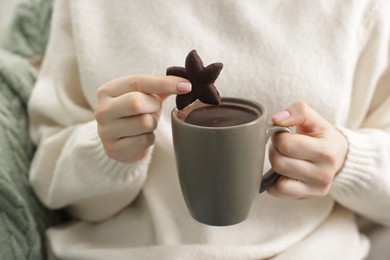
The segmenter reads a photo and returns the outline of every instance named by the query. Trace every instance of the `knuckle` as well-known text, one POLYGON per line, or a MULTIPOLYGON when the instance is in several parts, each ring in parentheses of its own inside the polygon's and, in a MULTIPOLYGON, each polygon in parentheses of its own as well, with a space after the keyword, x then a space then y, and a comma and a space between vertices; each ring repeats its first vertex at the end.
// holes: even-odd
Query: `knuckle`
POLYGON ((144 129, 148 131, 152 131, 156 129, 157 127, 157 121, 153 115, 149 114, 145 114, 141 116, 141 125, 142 129, 144 129))
POLYGON ((106 106, 99 106, 95 109, 94 116, 95 118, 98 123, 102 123, 103 122, 107 119, 108 109, 106 106))
POLYGON ((156 139, 155 133, 152 132, 152 133, 145 134, 144 137, 144 143, 146 147, 148 147, 154 144, 155 143, 155 139, 156 139))
POLYGON ((104 142, 103 145, 105 152, 108 156, 109 157, 113 159, 118 160, 118 148, 116 146, 114 142, 104 142))
POLYGON ((128 104, 129 108, 134 114, 138 114, 142 112, 142 109, 144 105, 144 103, 142 99, 138 93, 131 93, 133 94, 129 95, 129 99, 128 104))
POLYGON ((329 184, 328 186, 325 186, 320 188, 316 190, 315 195, 321 197, 326 196, 328 193, 330 188, 329 184))
POLYGON ((326 172, 322 172, 316 176, 316 183, 319 191, 322 191, 327 192, 328 188, 329 189, 332 182, 332 178, 331 175, 326 172))
POLYGON ((132 145, 133 146, 137 147, 137 151, 134 151, 133 156, 129 159, 132 160, 136 160, 137 157, 144 152, 147 152, 148 148, 152 146, 155 142, 155 135, 152 131, 151 133, 144 134, 134 137, 132 145))
POLYGON ((293 104, 293 105, 296 109, 298 111, 303 114, 307 114, 307 113, 309 109, 309 107, 307 103, 303 101, 295 101, 293 104))
POLYGON ((328 165, 330 165, 332 166, 336 164, 337 160, 337 154, 335 148, 327 144, 325 144, 321 146, 318 153, 319 160, 323 162, 328 165))
POLYGON ((111 84, 112 83, 108 82, 99 87, 96 93, 99 100, 99 98, 102 98, 108 96, 109 96, 109 89, 111 88, 111 84))
POLYGON ((311 113, 311 108, 306 102, 302 101, 295 101, 293 104, 293 110, 299 115, 303 116, 305 118, 309 117, 309 116, 311 113))

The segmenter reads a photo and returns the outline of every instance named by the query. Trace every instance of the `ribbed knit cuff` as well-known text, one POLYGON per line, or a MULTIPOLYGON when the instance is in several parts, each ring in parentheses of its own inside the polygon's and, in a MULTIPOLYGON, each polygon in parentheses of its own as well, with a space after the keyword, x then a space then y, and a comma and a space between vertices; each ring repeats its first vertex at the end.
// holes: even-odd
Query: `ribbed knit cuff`
POLYGON ((377 150, 374 144, 367 134, 358 132, 355 132, 342 127, 336 127, 347 137, 349 144, 349 149, 347 157, 343 167, 339 173, 336 176, 333 182, 330 190, 330 194, 335 197, 344 196, 354 196, 363 190, 373 188, 375 181, 375 176, 372 175, 376 172, 376 163, 375 158, 377 158, 377 150))
POLYGON ((146 178, 146 173, 151 157, 151 150, 146 157, 136 162, 130 163, 122 163, 112 159, 105 153, 103 145, 97 133, 97 127, 96 122, 92 121, 77 129, 73 136, 74 140, 68 143, 73 143, 71 152, 73 159, 75 176, 74 177, 78 179, 77 183, 89 183, 90 185, 98 187, 102 190, 115 190, 123 186, 129 187, 128 186, 136 183, 143 182, 146 178))
POLYGON ((35 167, 41 167, 44 169, 39 169, 39 174, 33 182, 34 187, 40 194, 41 199, 49 208, 60 208, 71 205, 83 200, 108 194, 121 193, 125 188, 130 193, 126 195, 137 194, 142 189, 147 177, 147 173, 151 156, 151 151, 145 158, 134 163, 127 164, 116 161, 110 158, 105 154, 102 143, 97 132, 97 125, 95 121, 90 122, 74 126, 67 129, 52 137, 48 137, 41 145, 35 158, 35 167), (47 160, 56 162, 46 163, 47 160), (46 167, 54 167, 51 169, 46 167))
POLYGON ((91 174, 95 180, 95 183, 97 178, 101 178, 102 181, 106 180, 112 182, 112 184, 118 185, 133 182, 135 178, 138 178, 140 174, 144 174, 143 179, 146 178, 147 167, 148 167, 151 157, 151 150, 146 157, 136 162, 130 163, 122 163, 112 159, 106 154, 102 143, 97 133, 97 127, 95 122, 90 122, 83 130, 87 132, 82 133, 85 139, 82 144, 76 148, 81 150, 76 152, 76 154, 85 158, 74 158, 80 163, 79 167, 84 168, 85 173, 95 168, 96 174, 91 174), (92 165, 88 165, 88 160, 92 165))
POLYGON ((113 178, 118 178, 124 180, 127 174, 132 168, 136 168, 136 165, 141 163, 140 162, 130 163, 122 163, 112 159, 105 153, 103 145, 99 137, 97 136, 91 136, 91 143, 90 156, 95 159, 99 169, 101 170, 101 172, 109 175, 113 178))

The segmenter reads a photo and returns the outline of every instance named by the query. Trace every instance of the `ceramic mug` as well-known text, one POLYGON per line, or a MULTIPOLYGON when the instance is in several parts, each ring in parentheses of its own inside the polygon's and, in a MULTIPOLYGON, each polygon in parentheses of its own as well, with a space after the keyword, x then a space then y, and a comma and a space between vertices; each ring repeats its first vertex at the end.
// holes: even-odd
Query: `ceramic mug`
MULTIPOLYGON (((221 104, 244 110, 248 109, 250 113, 256 113, 252 121, 227 126, 197 125, 192 122, 186 122, 191 112, 173 109, 171 115, 173 140, 176 162, 180 184, 185 201, 190 213, 194 219, 204 224, 216 226, 225 226, 239 223, 246 219, 258 194, 264 191, 278 179, 279 175, 271 170, 262 176, 266 145, 269 138, 275 133, 284 132, 292 133, 291 128, 267 124, 266 108, 257 102, 245 99, 231 98, 223 98, 221 104)), ((207 111, 202 117, 212 117, 212 112, 207 111)), ((210 119, 215 121, 224 120, 220 115, 217 119, 210 119)), ((221 106, 212 106, 213 109, 221 106)), ((235 113, 225 113, 230 115, 235 113)))

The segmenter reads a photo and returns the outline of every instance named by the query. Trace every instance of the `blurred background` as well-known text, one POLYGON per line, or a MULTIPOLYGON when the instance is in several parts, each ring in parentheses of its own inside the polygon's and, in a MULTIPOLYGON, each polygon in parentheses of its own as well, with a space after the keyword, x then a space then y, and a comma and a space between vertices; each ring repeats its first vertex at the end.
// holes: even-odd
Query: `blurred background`
POLYGON ((9 24, 10 20, 13 10, 18 1, 16 0, 0 0, 0 33, 2 33, 8 22, 9 24))
MULTIPOLYGON (((372 249, 370 254, 366 260, 386 260, 390 259, 390 229, 379 226, 365 221, 361 221, 360 225, 362 229, 369 237, 372 241, 372 249)), ((7 26, 11 21, 12 16, 18 0, 0 0, 0 37, 4 32, 4 31, 7 26)))

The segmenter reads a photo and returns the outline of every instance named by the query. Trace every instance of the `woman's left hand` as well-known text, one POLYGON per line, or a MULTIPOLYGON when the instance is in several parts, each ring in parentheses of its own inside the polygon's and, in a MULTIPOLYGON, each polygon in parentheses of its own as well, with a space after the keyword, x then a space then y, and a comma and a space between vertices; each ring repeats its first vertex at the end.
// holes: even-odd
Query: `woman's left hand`
POLYGON ((310 198, 318 196, 325 196, 328 192, 335 176, 343 166, 348 150, 348 142, 345 136, 331 124, 305 103, 299 101, 294 103, 284 111, 279 112, 272 117, 273 123, 282 126, 296 126, 296 134, 280 133, 273 136, 269 151, 269 155, 273 170, 281 175, 278 181, 268 189, 269 194, 279 197, 286 197, 299 199, 310 198))

